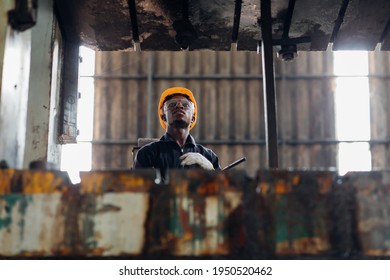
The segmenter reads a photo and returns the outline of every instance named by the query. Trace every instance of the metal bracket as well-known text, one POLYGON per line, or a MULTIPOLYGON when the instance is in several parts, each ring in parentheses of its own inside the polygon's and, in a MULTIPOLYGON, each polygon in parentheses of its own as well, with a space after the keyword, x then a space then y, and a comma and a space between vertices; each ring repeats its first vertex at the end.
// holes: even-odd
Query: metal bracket
POLYGON ((231 50, 233 51, 237 51, 237 45, 239 29, 241 13, 242 4, 242 0, 235 0, 234 21, 233 19, 233 23, 232 37, 231 50))
POLYGON ((182 5, 182 19, 174 21, 173 23, 173 27, 176 32, 176 35, 175 40, 182 50, 188 50, 190 45, 198 38, 197 35, 195 28, 194 28, 189 19, 189 13, 188 0, 183 0, 182 5))
POLYGON ((18 31, 24 31, 34 26, 37 20, 37 16, 38 0, 15 0, 15 9, 8 12, 8 21, 12 28, 18 31))

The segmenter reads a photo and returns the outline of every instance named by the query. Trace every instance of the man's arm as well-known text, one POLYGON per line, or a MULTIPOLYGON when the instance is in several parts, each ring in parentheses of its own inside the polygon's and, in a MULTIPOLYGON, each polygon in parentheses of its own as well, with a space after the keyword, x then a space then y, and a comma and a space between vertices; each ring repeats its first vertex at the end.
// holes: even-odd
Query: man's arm
POLYGON ((152 148, 148 145, 144 146, 137 152, 133 165, 134 170, 135 169, 152 168, 154 167, 154 162, 153 160, 154 156, 154 152, 152 148))

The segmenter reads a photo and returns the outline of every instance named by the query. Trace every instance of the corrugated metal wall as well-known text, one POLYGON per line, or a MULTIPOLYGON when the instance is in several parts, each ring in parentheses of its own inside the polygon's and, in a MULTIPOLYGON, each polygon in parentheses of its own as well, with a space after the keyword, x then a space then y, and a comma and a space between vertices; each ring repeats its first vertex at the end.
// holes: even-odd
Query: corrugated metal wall
POLYGON ((294 62, 286 63, 276 59, 275 63, 278 118, 279 138, 281 142, 279 154, 280 167, 285 168, 295 168, 302 169, 309 168, 313 169, 332 168, 336 167, 338 144, 336 140, 335 131, 334 97, 335 91, 335 78, 333 74, 333 54, 330 52, 302 52, 294 62))
MULTIPOLYGON (((221 165, 225 166, 235 160, 245 156, 248 160, 235 168, 247 170, 249 175, 254 175, 258 169, 267 167, 265 145, 265 135, 261 56, 252 52, 197 52, 98 52, 96 58, 94 136, 93 145, 93 169, 115 169, 130 168, 132 164, 132 148, 136 145, 138 137, 160 137, 164 132, 158 121, 156 109, 161 92, 169 86, 185 86, 191 89, 194 93, 199 105, 199 116, 197 125, 191 132, 198 141, 213 149, 220 157, 221 165)), ((302 52, 295 61, 288 63, 275 59, 275 70, 278 118, 279 156, 279 168, 314 169, 336 167, 338 144, 335 134, 334 107, 335 77, 333 73, 333 52, 302 52)))
POLYGON ((372 163, 372 169, 390 169, 390 52, 369 52, 369 75, 370 101, 371 123, 371 141, 372 163))

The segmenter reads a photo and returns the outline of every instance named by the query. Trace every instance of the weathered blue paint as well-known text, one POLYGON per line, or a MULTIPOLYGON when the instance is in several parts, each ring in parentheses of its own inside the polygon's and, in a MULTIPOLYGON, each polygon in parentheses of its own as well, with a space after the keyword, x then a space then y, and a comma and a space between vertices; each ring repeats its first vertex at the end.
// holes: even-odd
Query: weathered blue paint
MULTIPOLYGON (((32 201, 32 197, 28 195, 20 194, 8 194, 6 195, 0 195, 0 200, 4 200, 5 202, 5 212, 4 210, 5 215, 4 217, 0 216, 0 226, 0 230, 7 228, 11 225, 12 221, 12 209, 18 205, 19 205, 18 212, 23 218, 25 214, 28 204, 28 203, 32 201)), ((19 226, 21 226, 21 234, 23 234, 24 226, 24 219, 22 218, 19 222, 19 226)), ((0 211, 0 215, 1 215, 2 211, 0 211)))

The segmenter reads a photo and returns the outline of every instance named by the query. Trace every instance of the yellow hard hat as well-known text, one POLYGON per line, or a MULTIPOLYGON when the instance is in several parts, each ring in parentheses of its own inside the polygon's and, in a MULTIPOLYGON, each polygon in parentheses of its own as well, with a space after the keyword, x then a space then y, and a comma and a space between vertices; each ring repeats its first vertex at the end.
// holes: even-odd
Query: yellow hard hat
POLYGON ((183 95, 187 97, 194 105, 194 120, 190 125, 190 129, 192 129, 196 123, 197 115, 197 104, 192 92, 188 89, 183 87, 172 87, 167 89, 161 94, 161 95, 158 107, 158 111, 159 119, 161 125, 165 130, 166 128, 166 123, 162 120, 163 110, 163 105, 166 100, 169 96, 176 95, 183 95))

